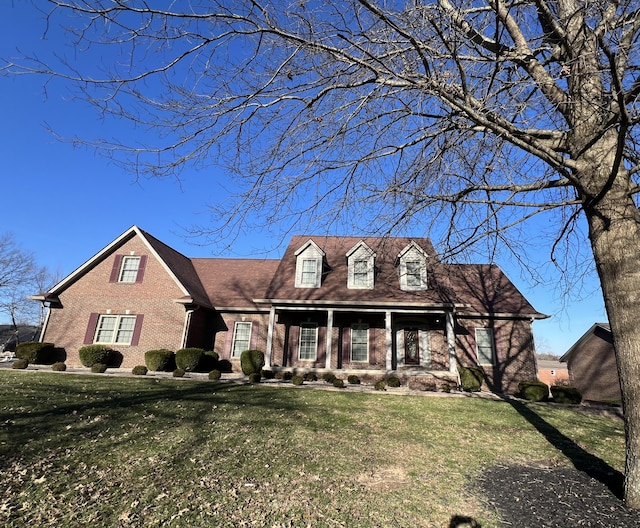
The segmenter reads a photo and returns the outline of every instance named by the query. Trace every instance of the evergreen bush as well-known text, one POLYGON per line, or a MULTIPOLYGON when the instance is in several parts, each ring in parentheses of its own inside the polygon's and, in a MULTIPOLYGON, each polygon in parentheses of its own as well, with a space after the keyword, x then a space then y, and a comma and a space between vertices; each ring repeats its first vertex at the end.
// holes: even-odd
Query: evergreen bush
POLYGON ((15 360, 12 364, 12 368, 15 369, 25 369, 27 368, 29 364, 28 360, 20 358, 20 359, 15 360))
POLYGON ((263 368, 262 373, 262 377, 265 379, 270 379, 268 380, 274 379, 276 375, 274 371, 270 370, 264 370, 263 368))
POLYGON ((147 374, 148 370, 146 366, 142 365, 136 365, 138 366, 134 366, 132 370, 132 374, 138 376, 143 376, 147 374))
POLYGON ((518 387, 521 397, 529 401, 537 402, 547 400, 549 393, 549 387, 544 382, 538 381, 524 381, 519 383, 518 387))
POLYGON ((145 351, 145 366, 151 371, 172 371, 175 367, 175 355, 173 351, 166 349, 156 349, 152 350, 145 351))
POLYGON ((476 392, 480 391, 484 380, 484 375, 483 370, 479 367, 460 367, 459 370, 460 381, 462 390, 468 392, 476 392))
POLYGON ((336 378, 336 377, 333 373, 329 372, 328 372, 324 374, 323 373, 322 379, 327 383, 331 385, 336 378))
POLYGON ((386 390, 386 382, 383 380, 379 380, 375 382, 374 386, 375 390, 379 391, 383 391, 386 390))
POLYGON ((561 386, 555 385, 550 387, 551 394, 554 402, 564 404, 580 404, 582 400, 582 395, 580 391, 576 387, 566 386, 561 386))
POLYGON ((112 353, 112 349, 105 345, 94 344, 84 346, 79 349, 79 355, 81 363, 86 367, 91 367, 95 364, 101 364, 108 365, 110 357, 112 353))
POLYGON ((209 372, 213 370, 219 370, 219 357, 218 353, 212 350, 206 350, 201 360, 199 367, 203 372, 209 372))
POLYGON ((221 378, 221 371, 219 370, 213 369, 215 370, 210 371, 208 376, 209 380, 216 381, 220 380, 221 378))
POLYGON ((332 383, 334 387, 339 388, 344 388, 345 386, 343 379, 335 378, 332 383))
POLYGON ((394 376, 392 376, 388 378, 387 383, 388 386, 393 388, 397 388, 401 386, 401 383, 398 377, 394 376))
POLYGON ((357 375, 353 375, 353 374, 348 376, 347 380, 349 384, 356 385, 361 383, 361 381, 357 375))
POLYGON ((249 381, 251 384, 255 384, 260 383, 261 379, 261 375, 260 372, 254 372, 250 374, 249 375, 249 381))
POLYGON ((59 372, 66 371, 66 364, 63 362, 55 362, 57 363, 53 363, 51 367, 53 371, 57 371, 59 372))
POLYGON ((192 348, 183 348, 176 351, 176 367, 187 372, 197 371, 204 357, 205 353, 204 349, 191 347, 192 348))
POLYGON ((265 365, 265 361, 264 352, 257 350, 246 350, 241 353, 240 360, 241 369, 243 373, 248 376, 254 373, 260 373, 265 365))
POLYGON ((176 368, 172 373, 173 377, 180 378, 185 376, 185 370, 180 368, 176 368))
POLYGON ((290 371, 286 371, 282 373, 282 379, 286 381, 291 381, 294 375, 293 372, 290 371))
POLYGON ((31 364, 51 364, 53 361, 55 350, 55 346, 53 343, 43 342, 25 342, 17 344, 15 354, 17 358, 27 360, 31 364))
POLYGON ((317 381, 318 379, 317 375, 313 372, 308 372, 303 375, 303 377, 304 381, 308 381, 313 382, 317 381))
POLYGON ((107 368, 107 364, 103 363, 94 363, 91 367, 91 372, 94 373, 102 373, 106 372, 107 368))
POLYGON ((298 375, 294 375, 291 380, 293 385, 297 385, 298 386, 303 384, 304 380, 303 376, 298 375))

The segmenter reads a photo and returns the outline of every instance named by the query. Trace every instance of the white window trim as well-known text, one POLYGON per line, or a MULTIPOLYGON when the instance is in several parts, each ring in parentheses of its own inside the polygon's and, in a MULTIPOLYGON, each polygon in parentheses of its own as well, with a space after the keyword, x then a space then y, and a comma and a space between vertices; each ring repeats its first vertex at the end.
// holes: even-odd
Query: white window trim
POLYGON ((496 363, 496 352, 494 332, 492 328, 484 327, 475 329, 476 348, 476 352, 477 360, 479 365, 490 366, 494 366, 496 363), (489 341, 491 353, 491 361, 489 362, 484 361, 485 355, 481 355, 480 351, 479 338, 479 334, 483 334, 484 332, 489 341))
POLYGON ((125 283, 134 283, 136 282, 141 261, 141 256, 136 256, 126 255, 122 257, 120 269, 118 275, 118 282, 125 283), (133 278, 125 280, 124 275, 126 274, 124 273, 133 274, 133 278), (135 267, 127 267, 127 262, 136 262, 135 267))
POLYGON ((133 339, 137 317, 136 315, 125 315, 105 314, 99 316, 96 326, 93 342, 95 344, 107 344, 130 345, 133 339), (105 319, 114 319, 114 325, 111 331, 111 335, 109 340, 98 340, 99 334, 100 336, 102 324, 105 319), (133 325, 130 331, 130 338, 126 341, 118 341, 118 336, 122 330, 121 326, 124 319, 133 320, 133 325))
POLYGON ((314 323, 302 323, 300 326, 300 332, 298 346, 298 360, 303 361, 317 361, 318 345, 318 325, 314 323), (313 357, 302 357, 302 348, 303 328, 313 328, 315 331, 315 336, 313 346, 313 357))
POLYGON ((351 324, 351 331, 350 354, 350 361, 356 363, 368 363, 370 358, 370 351, 369 330, 370 328, 368 324, 361 323, 351 324), (366 330, 366 359, 354 359, 353 354, 354 346, 354 339, 353 341, 354 334, 354 330, 366 330))
MULTIPOLYGON (((239 358, 242 352, 249 349, 251 344, 252 322, 238 321, 234 324, 233 336, 231 345, 230 356, 233 358, 239 358), (236 345, 238 342, 238 333, 240 328, 248 328, 249 328, 246 348, 236 351, 236 345)), ((242 341, 245 342, 244 338, 242 341)))

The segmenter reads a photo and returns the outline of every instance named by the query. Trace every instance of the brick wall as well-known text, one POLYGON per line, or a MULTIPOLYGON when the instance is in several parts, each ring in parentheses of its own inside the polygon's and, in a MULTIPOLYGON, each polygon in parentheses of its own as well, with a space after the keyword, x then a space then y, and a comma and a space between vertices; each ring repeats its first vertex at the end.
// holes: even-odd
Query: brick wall
POLYGON ((144 314, 139 342, 137 346, 118 345, 113 347, 122 354, 122 367, 128 368, 144 363, 144 351, 156 348, 178 349, 181 344, 185 319, 185 308, 171 300, 184 296, 182 292, 159 262, 149 252, 146 246, 136 236, 118 249, 117 254, 148 255, 142 283, 119 283, 109 282, 115 255, 110 255, 60 294, 61 308, 52 309, 43 340, 65 349, 68 366, 81 366, 77 350, 83 346, 90 314, 124 314, 129 310, 131 315, 144 314))

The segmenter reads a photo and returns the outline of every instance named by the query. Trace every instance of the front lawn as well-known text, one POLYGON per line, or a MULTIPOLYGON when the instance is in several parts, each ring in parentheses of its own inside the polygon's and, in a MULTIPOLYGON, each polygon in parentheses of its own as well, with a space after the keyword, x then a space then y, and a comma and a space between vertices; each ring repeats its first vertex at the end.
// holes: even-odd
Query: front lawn
POLYGON ((479 398, 435 397, 335 391, 180 380, 2 370, 0 374, 0 524, 7 526, 129 526, 224 527, 253 526, 286 527, 447 527, 456 518, 474 518, 484 528, 499 527, 499 512, 492 510, 475 481, 484 471, 498 464, 601 467, 624 468, 623 421, 544 404, 519 404, 479 398))

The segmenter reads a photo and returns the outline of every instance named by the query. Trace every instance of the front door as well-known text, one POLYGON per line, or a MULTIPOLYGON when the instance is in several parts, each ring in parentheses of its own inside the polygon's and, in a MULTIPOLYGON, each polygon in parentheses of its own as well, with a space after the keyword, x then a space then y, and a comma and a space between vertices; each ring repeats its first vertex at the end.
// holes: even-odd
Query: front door
POLYGON ((418 329, 413 329, 409 328, 404 330, 404 363, 407 364, 416 365, 420 363, 419 338, 419 333, 418 329))

